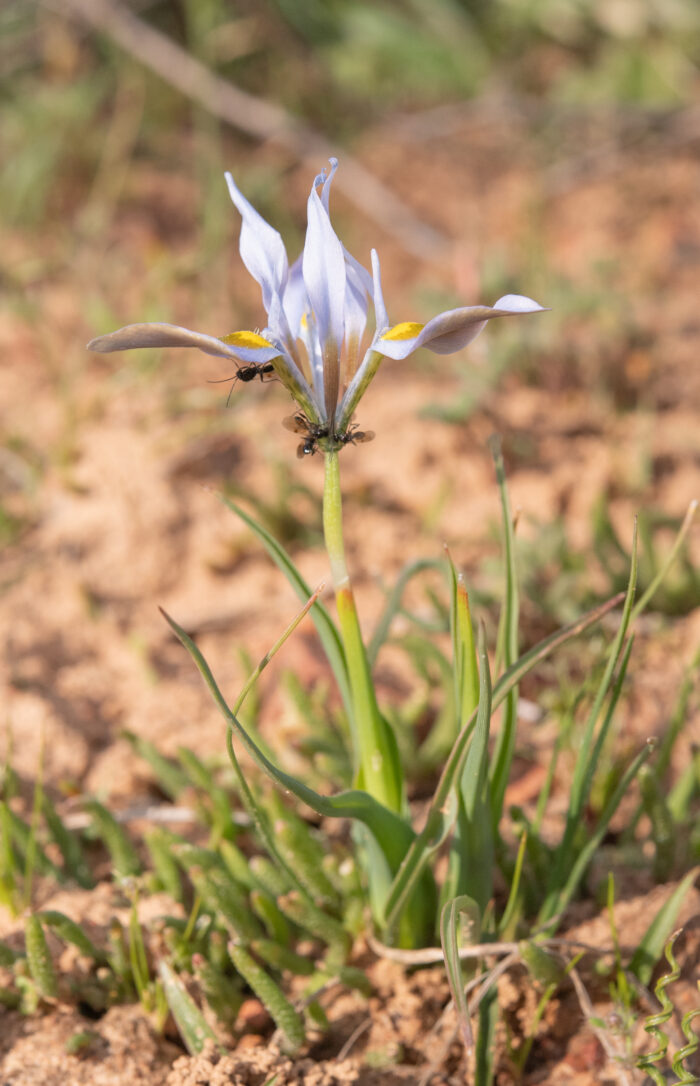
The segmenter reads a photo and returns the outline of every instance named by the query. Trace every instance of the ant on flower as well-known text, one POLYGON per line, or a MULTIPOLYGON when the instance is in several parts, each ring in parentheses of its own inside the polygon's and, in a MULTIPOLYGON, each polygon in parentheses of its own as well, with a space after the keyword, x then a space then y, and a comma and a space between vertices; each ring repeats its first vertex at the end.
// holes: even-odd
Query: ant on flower
POLYGON ((373 440, 375 436, 375 432, 371 430, 365 431, 360 431, 357 423, 352 423, 344 433, 336 435, 336 440, 343 446, 350 444, 367 443, 373 440))
POLYGON ((274 365, 270 362, 266 363, 251 363, 240 366, 233 377, 212 380, 208 383, 224 383, 228 381, 233 381, 227 399, 226 406, 229 406, 231 396, 237 382, 249 383, 259 376, 262 383, 265 376, 275 372, 274 365))
POLYGON ((297 446, 297 456, 300 460, 307 455, 314 455, 318 447, 318 440, 328 436, 328 428, 312 423, 301 411, 283 418, 283 426, 290 431, 300 435, 304 435, 304 440, 297 446))
MULTIPOLYGON (((304 440, 297 446, 297 457, 301 459, 308 455, 314 455, 318 448, 319 440, 330 437, 329 428, 312 423, 301 411, 287 417, 282 421, 285 428, 296 434, 304 435, 304 440)), ((371 441, 375 435, 374 431, 362 431, 358 429, 357 424, 352 424, 346 431, 333 435, 333 440, 337 446, 342 447, 349 444, 364 443, 371 441)))

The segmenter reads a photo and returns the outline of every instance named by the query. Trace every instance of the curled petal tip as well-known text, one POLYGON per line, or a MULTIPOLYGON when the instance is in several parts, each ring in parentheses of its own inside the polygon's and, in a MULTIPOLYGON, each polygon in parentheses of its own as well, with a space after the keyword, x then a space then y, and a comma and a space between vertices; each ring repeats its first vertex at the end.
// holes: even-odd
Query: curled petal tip
POLYGON ((529 313, 547 311, 550 307, 544 307, 529 297, 513 294, 509 294, 502 297, 494 304, 493 309, 512 313, 529 313))

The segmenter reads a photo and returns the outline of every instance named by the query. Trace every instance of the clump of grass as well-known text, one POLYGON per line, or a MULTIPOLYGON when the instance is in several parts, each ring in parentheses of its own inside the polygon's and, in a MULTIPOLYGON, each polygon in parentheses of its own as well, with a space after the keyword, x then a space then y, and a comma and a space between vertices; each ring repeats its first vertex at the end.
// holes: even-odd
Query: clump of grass
MULTIPOLYGON (((187 796, 202 843, 157 826, 134 844, 116 817, 93 798, 83 804, 89 825, 80 834, 70 829, 40 787, 30 823, 16 814, 9 771, 0 812, 4 903, 20 908, 35 875, 64 884, 89 885, 87 850, 99 843, 109 857, 115 884, 131 903, 126 923, 115 922, 101 945, 69 917, 47 909, 27 918, 25 953, 0 945, 1 1001, 29 1013, 60 996, 87 1001, 99 1013, 112 1003, 136 997, 161 1025, 171 1012, 190 1052, 199 1052, 206 1040, 236 1033, 236 1009, 251 988, 267 1007, 285 1046, 295 1050, 319 1021, 313 1006, 329 982, 366 988, 366 977, 352 968, 352 942, 369 924, 378 945, 420 963, 424 948, 441 943, 464 1039, 484 1084, 496 1073, 492 1045, 498 1013, 495 980, 506 970, 523 963, 541 987, 538 1017, 561 984, 581 982, 577 969, 581 949, 557 937, 571 902, 585 890, 585 878, 624 796, 639 782, 638 801, 619 840, 653 867, 659 877, 684 876, 626 961, 615 942, 618 999, 635 1019, 632 978, 647 984, 697 869, 692 843, 675 857, 673 872, 660 867, 675 827, 691 825, 697 808, 697 777, 691 773, 664 798, 661 789, 694 677, 688 676, 669 732, 659 744, 648 743, 614 767, 601 804, 593 801, 602 774, 610 776, 609 750, 632 647, 637 565, 634 542, 627 590, 518 657, 518 583, 512 522, 500 453, 494 448, 502 500, 506 569, 504 602, 493 670, 482 625, 476 635, 466 585, 448 555, 444 561, 452 648, 449 722, 439 721, 449 747, 420 831, 412 827, 410 804, 393 813, 361 788, 323 796, 302 779, 287 774, 255 742, 255 716, 241 724, 242 704, 272 654, 263 659, 230 709, 194 641, 170 618, 171 626, 192 655, 227 722, 233 778, 186 749, 167 759, 145 740, 128 735, 136 753, 147 760, 159 788, 174 805, 187 796), (560 839, 543 834, 555 773, 566 743, 556 743, 535 816, 505 808, 505 794, 518 741, 516 690, 520 678, 621 604, 617 630, 607 649, 578 742, 579 753, 560 839), (138 899, 163 889, 173 898, 173 911, 145 930, 138 919, 138 899), (59 976, 51 946, 54 939, 73 945, 87 966, 79 978, 59 976), (307 820, 309 808, 316 818, 350 820, 359 831, 353 842, 307 820), (241 774, 236 748, 241 743, 262 775, 241 774), (290 997, 289 979, 304 978, 302 997, 290 997), (494 712, 503 707, 499 733, 491 737, 494 712), (438 858, 447 856, 446 876, 437 883, 438 858), (585 811, 598 810, 594 824, 584 823, 585 811), (496 871, 506 892, 494 893, 496 871)), ((344 667, 343 645, 331 615, 306 585, 288 556, 263 527, 225 498, 221 499, 250 526, 307 604, 333 668, 344 667)), ((401 592, 391 593, 371 649, 376 660, 401 608, 401 592)), ((328 723, 329 745, 350 744, 343 757, 352 766, 352 732, 328 723)), ((435 764, 428 748, 422 768, 420 749, 411 771, 429 779, 435 764)), ((511 1056, 524 1069, 536 1027, 511 1056)), ((323 717, 315 707, 316 745, 322 745, 323 717)), ((298 615, 272 651, 279 649, 300 619, 298 615)), ((431 634, 421 634, 428 657, 431 634)))

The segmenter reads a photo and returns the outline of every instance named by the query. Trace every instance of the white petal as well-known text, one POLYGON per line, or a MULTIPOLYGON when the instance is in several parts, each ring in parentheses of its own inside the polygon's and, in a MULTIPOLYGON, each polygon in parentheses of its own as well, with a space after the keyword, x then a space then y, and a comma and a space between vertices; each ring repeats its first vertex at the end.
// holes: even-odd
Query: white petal
POLYGON ((473 341, 483 329, 487 321, 495 317, 524 314, 545 311, 543 307, 531 299, 517 295, 506 295, 498 301, 494 307, 482 306, 465 307, 445 312, 431 319, 417 335, 394 339, 380 338, 374 345, 374 349, 391 358, 403 359, 422 346, 435 353, 446 355, 458 351, 473 341))
POLYGON ((547 307, 544 307, 532 299, 524 296, 510 294, 500 298, 494 305, 493 309, 499 311, 499 315, 506 315, 522 313, 531 313, 545 311, 547 307))
MULTIPOLYGON (((368 299, 368 284, 371 289, 371 280, 365 268, 344 249, 346 264, 346 284, 344 320, 345 328, 345 342, 347 346, 357 352, 367 323, 368 299)), ((357 364, 357 353, 354 358, 348 357, 348 362, 353 373, 357 364)))
POLYGON ((309 309, 309 303, 306 288, 303 277, 301 254, 290 268, 289 274, 283 297, 283 308, 292 335, 295 340, 301 336, 302 326, 302 319, 309 309))
POLYGON ((246 267, 262 288, 263 303, 269 315, 273 295, 282 294, 287 281, 288 271, 288 261, 285 247, 280 234, 263 219, 247 200, 236 186, 231 174, 227 172, 225 176, 231 198, 242 217, 242 224, 239 247, 241 257, 246 267))
POLYGON ((308 222, 302 263, 304 280, 310 303, 317 322, 318 332, 323 345, 331 339, 340 351, 344 337, 344 315, 346 284, 346 269, 343 248, 332 227, 327 213, 314 186, 308 199, 308 222))
POLYGON ((375 319, 376 331, 380 334, 389 327, 389 323, 388 316, 383 296, 381 280, 381 272, 379 258, 377 252, 373 249, 371 253, 373 277, 373 299, 375 314, 375 319))
POLYGON ((329 204, 330 188, 336 171, 338 167, 338 159, 330 156, 329 161, 331 169, 327 176, 324 170, 317 180, 319 184, 322 184, 321 201, 326 211, 330 216, 329 204))

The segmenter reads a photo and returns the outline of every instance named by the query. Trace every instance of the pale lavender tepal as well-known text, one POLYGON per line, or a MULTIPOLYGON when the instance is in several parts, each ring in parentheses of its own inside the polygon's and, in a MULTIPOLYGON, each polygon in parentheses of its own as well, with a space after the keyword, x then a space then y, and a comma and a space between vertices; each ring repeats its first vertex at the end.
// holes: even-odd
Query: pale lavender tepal
POLYGON ((456 352, 473 340, 491 318, 543 311, 543 307, 528 297, 507 294, 491 306, 470 306, 443 312, 424 325, 411 322, 390 325, 382 293, 379 260, 375 250, 371 254, 372 274, 345 250, 331 224, 329 210, 330 190, 338 162, 331 158, 329 172, 324 171, 314 179, 308 202, 308 223, 303 252, 290 268, 282 236, 257 213, 227 173, 226 178, 231 197, 242 218, 240 253, 245 266, 260 285, 268 322, 262 333, 241 330, 218 338, 166 323, 133 324, 89 342, 89 350, 106 352, 145 347, 195 347, 207 353, 229 359, 240 367, 272 366, 325 446, 341 445, 358 403, 384 357, 402 361, 421 346, 440 355, 456 352), (370 297, 374 307, 374 330, 370 339, 366 333, 370 297))

